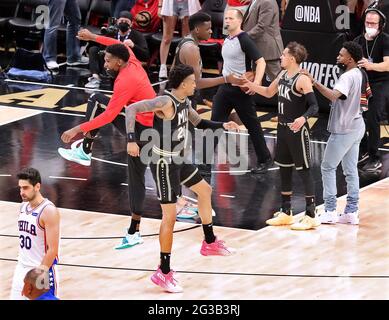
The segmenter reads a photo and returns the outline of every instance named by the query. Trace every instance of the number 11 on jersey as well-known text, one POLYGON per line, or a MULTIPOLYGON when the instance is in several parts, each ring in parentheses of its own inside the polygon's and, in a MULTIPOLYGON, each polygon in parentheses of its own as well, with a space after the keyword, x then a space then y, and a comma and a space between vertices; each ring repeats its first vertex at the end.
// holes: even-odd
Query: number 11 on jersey
POLYGON ((278 112, 279 114, 283 114, 284 110, 284 103, 282 102, 278 102, 278 112))

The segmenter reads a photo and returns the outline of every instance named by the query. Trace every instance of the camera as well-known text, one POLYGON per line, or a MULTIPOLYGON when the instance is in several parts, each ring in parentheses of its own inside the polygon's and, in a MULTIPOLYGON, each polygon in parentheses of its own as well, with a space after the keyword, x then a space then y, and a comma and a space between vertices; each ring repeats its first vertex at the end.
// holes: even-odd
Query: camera
POLYGON ((105 26, 100 29, 100 31, 101 35, 113 38, 115 38, 119 30, 116 24, 117 20, 116 18, 112 17, 111 16, 108 20, 108 26, 105 26))

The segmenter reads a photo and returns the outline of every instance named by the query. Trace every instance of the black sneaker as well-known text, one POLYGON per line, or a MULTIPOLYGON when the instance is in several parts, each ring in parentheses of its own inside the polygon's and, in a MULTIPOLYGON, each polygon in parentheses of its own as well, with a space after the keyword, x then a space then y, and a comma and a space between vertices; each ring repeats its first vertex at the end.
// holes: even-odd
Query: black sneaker
POLYGON ((256 174, 262 174, 267 172, 268 168, 272 167, 273 161, 271 158, 266 161, 267 162, 258 163, 257 166, 251 169, 251 173, 256 174))
POLYGON ((378 169, 382 167, 382 164, 380 160, 378 158, 377 160, 373 160, 368 162, 368 163, 364 165, 362 169, 363 171, 374 172, 378 170, 378 169))

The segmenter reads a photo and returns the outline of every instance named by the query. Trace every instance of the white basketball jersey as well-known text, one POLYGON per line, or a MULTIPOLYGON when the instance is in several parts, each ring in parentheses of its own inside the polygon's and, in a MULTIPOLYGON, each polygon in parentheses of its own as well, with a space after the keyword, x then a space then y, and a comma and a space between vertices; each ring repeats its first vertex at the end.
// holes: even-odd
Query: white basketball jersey
MULTIPOLYGON (((40 216, 46 206, 51 205, 55 206, 51 201, 45 199, 39 206, 32 210, 28 208, 30 203, 26 202, 22 203, 18 221, 19 237, 20 245, 19 250, 18 261, 25 266, 35 267, 40 265, 47 250, 45 229, 39 225, 39 220, 40 216)), ((55 258, 54 264, 58 263, 58 258, 55 258)))

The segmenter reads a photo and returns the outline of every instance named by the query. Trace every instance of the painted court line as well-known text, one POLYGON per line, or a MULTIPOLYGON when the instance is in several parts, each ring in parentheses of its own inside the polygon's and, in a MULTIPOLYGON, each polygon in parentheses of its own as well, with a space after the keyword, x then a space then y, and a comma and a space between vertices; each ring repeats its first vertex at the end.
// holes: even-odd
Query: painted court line
POLYGON ((87 181, 87 179, 86 178, 82 178, 68 177, 53 176, 49 176, 49 178, 55 179, 70 180, 74 180, 87 181))

